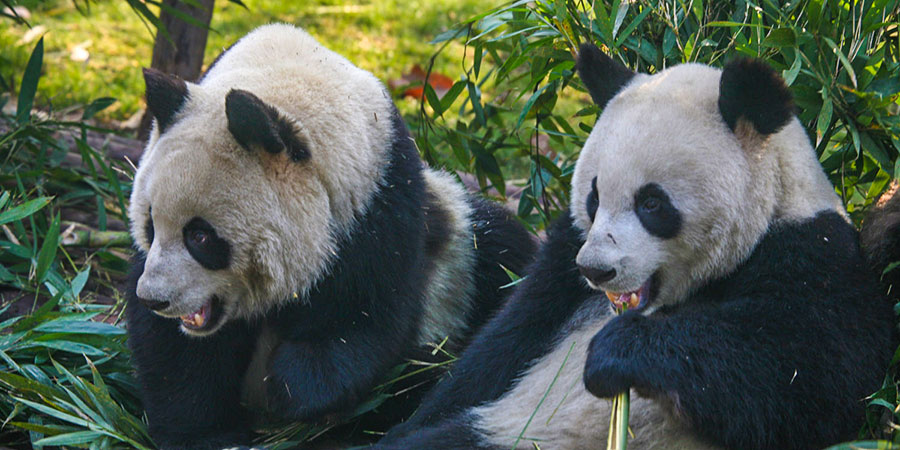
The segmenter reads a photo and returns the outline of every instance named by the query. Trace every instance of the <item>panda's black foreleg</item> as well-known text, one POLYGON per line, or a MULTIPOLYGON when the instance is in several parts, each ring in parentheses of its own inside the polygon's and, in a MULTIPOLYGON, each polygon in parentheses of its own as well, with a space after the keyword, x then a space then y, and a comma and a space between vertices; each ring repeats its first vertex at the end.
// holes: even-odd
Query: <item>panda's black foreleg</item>
POLYGON ((371 312, 368 317, 359 317, 353 326, 346 326, 343 332, 319 334, 303 338, 283 335, 269 360, 268 371, 265 380, 268 406, 271 412, 291 420, 310 421, 328 421, 341 419, 370 394, 373 387, 390 368, 401 361, 401 353, 415 337, 415 329, 411 327, 412 320, 403 326, 380 322, 381 315, 371 312))
POLYGON ((762 301, 742 300, 682 308, 657 317, 630 312, 612 320, 592 339, 584 373, 585 387, 598 397, 610 397, 629 388, 668 404, 700 435, 727 448, 757 449, 774 448, 819 448, 854 437, 864 417, 863 399, 879 385, 879 369, 880 357, 868 346, 862 344, 874 333, 854 322, 854 311, 831 306, 827 308, 814 302, 802 303, 766 299, 762 301), (868 368, 857 373, 875 375, 849 376, 860 367, 868 368), (844 328, 834 328, 839 322, 844 328))
POLYGON ((528 268, 527 275, 501 310, 479 330, 446 377, 431 390, 413 416, 405 422, 392 428, 382 442, 402 448, 443 448, 437 445, 429 447, 427 436, 437 437, 435 431, 419 436, 418 431, 472 407, 499 399, 531 363, 550 350, 558 334, 582 305, 595 295, 582 280, 574 263, 577 252, 583 242, 568 213, 564 212, 548 231, 548 240, 538 253, 537 260, 528 268), (416 435, 409 444, 403 437, 407 435, 416 435))
POLYGON ((137 301, 134 287, 143 267, 143 260, 137 259, 128 292, 127 311, 129 342, 145 409, 148 417, 151 436, 159 447, 170 449, 216 449, 250 442, 250 432, 246 413, 240 404, 240 391, 243 375, 250 358, 253 342, 253 331, 248 325, 240 323, 228 324, 212 336, 205 338, 188 337, 180 331, 178 321, 157 316, 137 301))

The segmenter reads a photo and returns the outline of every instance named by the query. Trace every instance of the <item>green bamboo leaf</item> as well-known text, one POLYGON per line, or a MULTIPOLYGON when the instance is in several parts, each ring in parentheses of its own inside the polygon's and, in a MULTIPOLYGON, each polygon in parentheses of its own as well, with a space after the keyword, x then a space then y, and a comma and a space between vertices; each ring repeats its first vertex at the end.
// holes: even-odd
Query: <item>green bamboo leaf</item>
POLYGON ((482 44, 480 41, 475 43, 473 47, 474 60, 473 63, 473 71, 476 81, 479 77, 483 54, 482 44))
POLYGON ((480 91, 476 85, 472 81, 467 81, 467 87, 469 95, 470 100, 475 114, 478 121, 482 126, 486 126, 486 121, 483 109, 481 102, 481 95, 480 91))
POLYGON ((32 329, 35 331, 78 334, 113 335, 124 335, 126 331, 122 328, 102 322, 82 321, 74 321, 68 320, 56 319, 41 324, 32 329))
POLYGON ((832 50, 838 58, 843 68, 850 78, 854 88, 857 88, 857 78, 854 70, 850 62, 841 50, 834 41, 827 37, 823 36, 823 40, 830 46, 832 50))
POLYGON ((107 353, 90 345, 75 342, 56 340, 54 341, 35 341, 23 347, 23 348, 34 347, 43 347, 67 352, 75 354, 80 354, 92 356, 103 356, 107 353))
POLYGON ((519 115, 516 125, 514 129, 520 128, 525 119, 535 103, 541 95, 546 89, 552 85, 555 86, 555 83, 550 83, 543 86, 532 94, 526 102, 522 109, 521 113, 519 115))
POLYGON ((443 111, 446 111, 458 97, 462 91, 466 88, 466 83, 461 81, 457 81, 448 91, 441 99, 441 106, 443 111))
POLYGON ((45 384, 16 374, 5 372, 0 372, 0 383, 4 384, 10 388, 20 393, 35 393, 45 398, 51 399, 60 397, 65 394, 54 386, 45 384))
POLYGON ((443 105, 432 87, 429 83, 425 82, 423 89, 424 95, 429 105, 431 105, 434 112, 435 117, 443 115, 444 110, 443 105))
POLYGON ((63 421, 88 428, 92 425, 87 421, 78 417, 42 404, 36 403, 20 397, 11 397, 15 400, 38 411, 63 421))
POLYGON ((653 9, 646 6, 643 11, 628 25, 616 39, 614 45, 617 49, 628 37, 630 37, 632 33, 644 20, 649 14, 653 9))
POLYGON ((787 85, 790 86, 792 85, 799 73, 802 66, 802 62, 801 55, 800 51, 795 49, 795 56, 794 61, 789 69, 782 72, 782 75, 787 85))
POLYGON ((612 28, 610 32, 611 37, 616 38, 618 31, 622 24, 626 16, 631 2, 627 1, 621 1, 618 5, 616 14, 612 28))
POLYGON ((12 421, 8 423, 18 428, 39 433, 52 436, 54 435, 76 431, 79 431, 78 427, 56 424, 47 424, 43 425, 25 422, 12 421))
POLYGON ((461 27, 457 28, 453 28, 445 31, 439 34, 433 39, 428 43, 433 45, 457 38, 466 35, 468 27, 461 27))
POLYGON ((33 103, 41 73, 44 49, 43 44, 43 37, 41 37, 31 54, 26 66, 19 91, 16 114, 16 122, 19 124, 24 124, 30 119, 33 103))
POLYGON ((44 282, 52 263, 55 259, 59 243, 59 237, 60 219, 58 213, 54 218, 44 238, 44 241, 38 254, 36 262, 35 277, 38 283, 44 282))
POLYGON ((115 98, 109 97, 104 97, 93 100, 84 110, 81 120, 84 121, 91 119, 95 114, 105 109, 117 101, 115 98))
POLYGON ((52 198, 53 197, 39 197, 7 210, 0 213, 0 225, 11 222, 21 220, 28 217, 48 205, 52 198))
POLYGON ((887 450, 896 449, 897 446, 888 441, 856 441, 849 443, 843 443, 829 447, 824 450, 887 450))
POLYGON ((826 91, 823 90, 823 103, 818 116, 816 127, 817 133, 817 137, 821 138, 826 135, 826 133, 831 124, 833 108, 832 102, 826 91))
POLYGON ((38 445, 54 445, 58 446, 65 445, 71 445, 82 444, 92 442, 104 435, 103 433, 96 431, 75 431, 77 432, 66 433, 40 439, 33 444, 38 445))
POLYGON ((778 28, 772 30, 764 39, 761 44, 762 46, 779 48, 786 47, 791 47, 795 45, 795 35, 793 30, 789 28, 778 28))

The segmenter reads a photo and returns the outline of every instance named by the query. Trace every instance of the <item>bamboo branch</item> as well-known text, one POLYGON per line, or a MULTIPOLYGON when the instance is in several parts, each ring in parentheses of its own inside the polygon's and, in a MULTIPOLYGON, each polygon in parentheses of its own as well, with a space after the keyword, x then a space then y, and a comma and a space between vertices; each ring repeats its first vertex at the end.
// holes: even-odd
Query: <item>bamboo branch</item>
POLYGON ((114 231, 80 230, 70 229, 62 233, 60 242, 63 246, 74 247, 88 247, 92 248, 107 247, 131 247, 132 241, 130 234, 125 231, 114 231))

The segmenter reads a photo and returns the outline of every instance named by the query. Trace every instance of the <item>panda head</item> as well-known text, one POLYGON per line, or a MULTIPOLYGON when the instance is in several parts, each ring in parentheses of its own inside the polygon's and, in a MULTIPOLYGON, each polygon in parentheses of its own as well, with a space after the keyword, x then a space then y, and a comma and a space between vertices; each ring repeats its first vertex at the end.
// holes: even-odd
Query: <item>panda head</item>
POLYGON ((286 25, 267 25, 247 35, 223 54, 197 85, 150 70, 145 71, 147 105, 156 122, 136 175, 129 210, 135 242, 146 258, 136 291, 138 298, 159 315, 181 320, 181 330, 192 335, 209 335, 233 318, 253 318, 286 301, 302 301, 310 290, 328 271, 340 238, 348 233, 379 187, 392 136, 391 117, 394 107, 377 79, 320 45, 302 30, 286 25))
POLYGON ((751 60, 735 60, 721 70, 698 64, 683 64, 652 75, 635 74, 590 44, 581 46, 577 67, 581 79, 603 111, 581 151, 573 176, 571 214, 585 241, 575 260, 590 287, 605 291, 614 302, 638 303, 645 312, 679 301, 705 282, 728 273, 745 260, 771 224, 784 220, 801 220, 826 209, 843 211, 840 202, 818 163, 803 128, 794 116, 791 94, 781 78, 766 64, 751 60))

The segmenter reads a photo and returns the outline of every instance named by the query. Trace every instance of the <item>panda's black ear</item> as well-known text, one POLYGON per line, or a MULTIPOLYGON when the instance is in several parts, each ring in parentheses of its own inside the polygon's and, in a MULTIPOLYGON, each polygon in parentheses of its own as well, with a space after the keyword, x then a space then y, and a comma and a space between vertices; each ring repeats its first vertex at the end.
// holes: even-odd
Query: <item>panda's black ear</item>
POLYGON ((158 131, 161 133, 172 124, 176 115, 188 98, 187 86, 184 80, 164 73, 158 70, 144 67, 143 71, 146 87, 145 96, 148 110, 157 121, 158 131))
POLYGON ((232 89, 226 97, 226 114, 228 122, 228 129, 241 146, 249 150, 254 146, 262 147, 266 152, 275 154, 286 150, 289 156, 295 161, 304 161, 310 157, 310 153, 305 142, 299 137, 297 129, 291 121, 284 117, 273 107, 265 103, 255 95, 247 91, 236 89, 232 89))
POLYGON ((583 43, 579 48, 576 64, 576 69, 582 82, 588 90, 594 102, 602 108, 634 77, 635 73, 620 63, 614 60, 601 51, 597 46, 591 43, 583 43))
POLYGON ((768 135, 776 132, 786 125, 793 115, 794 107, 791 93, 784 81, 772 67, 759 60, 741 58, 730 62, 725 66, 721 76, 718 104, 720 112, 730 129, 735 132, 739 119, 743 119, 750 123, 759 134, 768 135))

